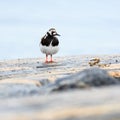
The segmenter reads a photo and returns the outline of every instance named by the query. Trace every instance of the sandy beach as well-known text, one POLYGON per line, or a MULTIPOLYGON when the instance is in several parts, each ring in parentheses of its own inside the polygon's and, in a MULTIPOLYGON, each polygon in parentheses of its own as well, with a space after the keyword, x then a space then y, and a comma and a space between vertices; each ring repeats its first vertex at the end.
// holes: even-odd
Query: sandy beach
POLYGON ((120 119, 120 105, 119 101, 120 101, 119 93, 120 89, 119 84, 108 85, 104 85, 100 87, 92 87, 90 86, 83 89, 70 89, 66 89, 66 88, 62 91, 51 92, 44 90, 48 87, 54 85, 52 84, 57 84, 56 80, 64 80, 68 77, 80 72, 86 69, 94 68, 98 68, 107 72, 110 77, 116 79, 119 83, 120 79, 120 55, 83 55, 85 56, 79 55, 81 56, 73 56, 55 57, 55 62, 50 64, 44 63, 44 58, 39 58, 8 60, 1 60, 0 63, 0 107, 1 105, 0 112, 0 118, 7 120, 18 120, 25 119, 32 120, 36 119, 45 120, 65 120, 67 119, 72 120, 76 120, 80 119, 85 120, 116 120, 120 119), (96 58, 100 62, 95 63, 96 58))

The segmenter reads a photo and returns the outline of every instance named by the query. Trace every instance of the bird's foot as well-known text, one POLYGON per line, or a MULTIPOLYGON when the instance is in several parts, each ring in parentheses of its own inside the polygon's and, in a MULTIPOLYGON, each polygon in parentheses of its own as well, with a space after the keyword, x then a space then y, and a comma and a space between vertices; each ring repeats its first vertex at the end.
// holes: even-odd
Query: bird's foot
POLYGON ((49 61, 45 61, 45 63, 49 63, 49 61))
POLYGON ((45 61, 46 64, 53 63, 55 63, 55 61, 45 61))
POLYGON ((45 63, 48 63, 46 64, 50 63, 54 63, 53 59, 52 58, 52 54, 49 62, 48 57, 48 55, 46 55, 46 58, 45 63))
POLYGON ((49 63, 54 63, 54 61, 52 60, 50 60, 49 63))

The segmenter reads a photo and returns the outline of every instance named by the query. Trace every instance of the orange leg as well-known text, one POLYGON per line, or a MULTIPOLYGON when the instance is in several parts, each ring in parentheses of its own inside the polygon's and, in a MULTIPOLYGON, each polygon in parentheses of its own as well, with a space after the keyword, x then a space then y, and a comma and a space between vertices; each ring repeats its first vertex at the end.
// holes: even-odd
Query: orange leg
POLYGON ((50 62, 52 63, 53 61, 52 56, 51 54, 50 62))
POLYGON ((45 63, 48 63, 48 55, 46 55, 46 58, 45 63))

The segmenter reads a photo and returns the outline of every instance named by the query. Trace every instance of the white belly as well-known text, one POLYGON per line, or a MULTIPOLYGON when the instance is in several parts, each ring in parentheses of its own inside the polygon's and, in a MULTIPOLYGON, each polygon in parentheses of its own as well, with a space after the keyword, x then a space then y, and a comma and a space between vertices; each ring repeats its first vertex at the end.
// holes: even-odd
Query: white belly
POLYGON ((55 47, 51 46, 51 43, 50 46, 42 46, 40 43, 40 48, 41 52, 48 55, 52 55, 57 53, 59 49, 59 47, 57 46, 53 46, 55 47))

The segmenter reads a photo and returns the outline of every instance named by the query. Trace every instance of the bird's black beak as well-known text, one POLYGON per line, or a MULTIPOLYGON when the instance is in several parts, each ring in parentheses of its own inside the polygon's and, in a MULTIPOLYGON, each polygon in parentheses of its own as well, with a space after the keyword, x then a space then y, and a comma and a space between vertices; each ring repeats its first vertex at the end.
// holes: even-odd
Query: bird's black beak
POLYGON ((62 36, 60 34, 56 33, 57 36, 62 36))

